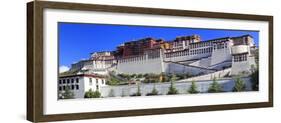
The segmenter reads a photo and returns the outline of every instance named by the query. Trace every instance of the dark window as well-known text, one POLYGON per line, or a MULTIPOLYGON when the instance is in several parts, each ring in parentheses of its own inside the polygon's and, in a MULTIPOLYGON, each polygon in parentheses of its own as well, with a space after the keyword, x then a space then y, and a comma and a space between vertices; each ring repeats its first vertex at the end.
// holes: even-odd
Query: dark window
POLYGON ((70 80, 68 78, 67 81, 68 85, 70 82, 70 80))
POLYGON ((59 80, 59 84, 62 84, 61 80, 59 80))
POLYGON ((71 83, 74 83, 74 79, 71 79, 71 83))
POLYGON ((59 91, 62 91, 62 87, 60 85, 59 87, 59 91))
POLYGON ((89 78, 89 85, 92 85, 92 78, 89 78))
POLYGON ((79 90, 79 85, 76 85, 76 89, 79 90))
POLYGON ((71 89, 74 90, 74 85, 71 85, 71 89))
POLYGON ((79 78, 76 78, 76 83, 79 83, 79 78))
POLYGON ((98 86, 98 79, 96 79, 96 83, 98 86))
POLYGON ((63 90, 67 89, 66 88, 66 86, 63 86, 63 90))
POLYGON ((239 61, 242 61, 242 56, 239 56, 239 61))
POLYGON ((96 90, 99 90, 99 86, 97 84, 96 86, 96 90))
POLYGON ((104 84, 104 80, 102 80, 102 84, 104 84))
POLYGON ((63 84, 65 84, 66 83, 64 78, 63 80, 63 84))

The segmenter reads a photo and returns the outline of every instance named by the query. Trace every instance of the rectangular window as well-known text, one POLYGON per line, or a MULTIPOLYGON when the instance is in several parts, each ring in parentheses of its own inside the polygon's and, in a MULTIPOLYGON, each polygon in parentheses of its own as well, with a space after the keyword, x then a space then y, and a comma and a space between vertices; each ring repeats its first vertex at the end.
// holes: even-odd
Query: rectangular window
POLYGON ((79 78, 76 78, 76 83, 79 83, 79 78))
POLYGON ((63 86, 63 90, 67 89, 66 88, 66 86, 63 86))
POLYGON ((71 79, 71 83, 74 83, 74 79, 71 79))
POLYGON ((96 85, 96 90, 99 90, 99 85, 96 85))
POLYGON ((242 61, 242 56, 239 56, 239 61, 242 61))
POLYGON ((69 78, 68 80, 67 78, 67 84, 71 83, 70 82, 69 78))
POLYGON ((76 85, 76 90, 79 90, 79 85, 76 85))
POLYGON ((62 82, 63 81, 59 80, 59 84, 62 84, 62 82))
POLYGON ((89 78, 89 84, 92 85, 92 78, 89 78))
POLYGON ((71 85, 71 89, 74 90, 74 85, 71 85))
POLYGON ((63 80, 63 84, 65 84, 66 83, 64 78, 63 80))
POLYGON ((62 91, 62 87, 60 85, 59 87, 59 91, 62 91))

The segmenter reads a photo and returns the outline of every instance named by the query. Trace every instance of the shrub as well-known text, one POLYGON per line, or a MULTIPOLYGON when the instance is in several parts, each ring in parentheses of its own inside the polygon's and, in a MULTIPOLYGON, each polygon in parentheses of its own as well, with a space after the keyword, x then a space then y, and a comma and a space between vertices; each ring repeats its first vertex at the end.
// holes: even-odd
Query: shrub
POLYGON ((216 77, 214 77, 213 82, 209 88, 208 91, 210 93, 214 93, 221 92, 221 87, 219 83, 217 82, 216 77))
POLYGON ((120 84, 120 80, 116 79, 118 78, 113 77, 109 77, 107 81, 106 82, 107 85, 116 85, 120 84))
POLYGON ((192 83, 188 91, 188 93, 193 94, 199 93, 198 89, 197 91, 197 87, 194 80, 193 82, 192 80, 192 83))
POLYGON ((155 84, 151 92, 146 94, 147 96, 151 96, 158 95, 158 91, 155 86, 155 84))
POLYGON ((233 88, 233 92, 239 92, 244 91, 246 87, 244 81, 239 77, 237 78, 236 78, 235 82, 235 86, 233 88))
POLYGON ((90 90, 86 92, 85 91, 84 98, 100 98, 101 97, 101 93, 97 90, 96 91, 92 91, 92 89, 88 89, 90 90))
POLYGON ((254 71, 253 71, 251 75, 251 78, 252 90, 257 91, 259 90, 259 70, 258 69, 254 71))
POLYGON ((178 94, 178 90, 174 87, 174 81, 178 80, 177 79, 176 75, 172 75, 171 79, 169 80, 171 80, 171 84, 169 88, 169 90, 167 94, 169 95, 178 94))
POLYGON ((161 74, 145 74, 144 77, 145 79, 142 81, 145 83, 152 83, 161 82, 161 77, 162 79, 161 74))
POLYGON ((140 85, 138 84, 137 88, 137 92, 131 95, 132 96, 141 96, 141 94, 140 85))
POLYGON ((137 77, 138 78, 142 78, 144 76, 142 74, 138 74, 137 77))

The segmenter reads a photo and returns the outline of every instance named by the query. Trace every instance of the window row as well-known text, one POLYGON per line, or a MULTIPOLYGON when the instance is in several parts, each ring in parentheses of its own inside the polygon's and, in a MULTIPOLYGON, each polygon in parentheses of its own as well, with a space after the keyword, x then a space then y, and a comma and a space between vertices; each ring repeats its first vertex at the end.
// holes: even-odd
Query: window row
POLYGON ((191 53, 189 54, 193 55, 200 54, 208 53, 212 52, 212 48, 203 48, 205 49, 201 49, 191 50, 191 53))
MULTIPOLYGON (((89 78, 89 85, 93 85, 93 78, 89 78)), ((105 84, 105 80, 103 79, 101 79, 102 84, 104 85, 105 84)), ((98 79, 95 79, 96 85, 98 85, 98 79)))
POLYGON ((236 62, 247 61, 247 54, 243 54, 241 55, 237 55, 233 56, 233 61, 236 62))
POLYGON ((212 42, 203 42, 199 43, 191 44, 190 47, 191 49, 196 48, 202 47, 211 46, 212 42))
POLYGON ((70 85, 66 86, 59 86, 59 91, 65 91, 66 89, 73 90, 79 90, 79 85, 73 85, 69 86, 70 85))
POLYGON ((59 84, 65 84, 68 83, 66 84, 77 82, 75 83, 79 83, 79 78, 74 78, 76 79, 72 78, 70 79, 61 79, 59 80, 59 84))
POLYGON ((222 49, 227 48, 227 43, 219 43, 221 44, 217 44, 213 46, 214 50, 218 49, 222 49))
POLYGON ((183 41, 176 41, 173 43, 173 47, 179 47, 183 46, 183 41))
POLYGON ((128 62, 132 62, 137 61, 146 60, 147 59, 145 55, 141 56, 132 58, 122 59, 119 60, 120 63, 128 62))
POLYGON ((189 55, 189 52, 187 51, 180 51, 180 52, 166 53, 166 58, 174 57, 183 56, 189 55))

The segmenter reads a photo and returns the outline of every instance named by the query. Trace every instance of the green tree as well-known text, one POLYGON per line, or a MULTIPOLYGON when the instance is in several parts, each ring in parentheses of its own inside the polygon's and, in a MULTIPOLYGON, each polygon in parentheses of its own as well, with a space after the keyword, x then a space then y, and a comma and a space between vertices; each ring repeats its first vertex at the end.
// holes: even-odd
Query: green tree
POLYGON ((144 76, 142 74, 138 74, 137 77, 138 78, 142 78, 144 76))
POLYGON ((254 71, 253 71, 251 75, 251 78, 252 90, 257 91, 259 90, 259 70, 258 69, 254 71))
POLYGON ((112 76, 108 78, 106 82, 107 85, 116 85, 120 84, 120 80, 112 76))
POLYGON ((197 91, 197 87, 194 80, 193 82, 192 80, 192 83, 190 87, 189 88, 188 93, 193 94, 199 93, 198 89, 197 91))
POLYGON ((237 78, 236 78, 235 82, 235 86, 233 88, 233 92, 240 92, 245 90, 246 86, 243 80, 239 77, 237 78))
POLYGON ((70 86, 66 86, 66 88, 64 92, 62 94, 62 98, 65 99, 73 99, 75 95, 74 94, 70 89, 70 86))
POLYGON ((97 90, 96 91, 92 91, 92 89, 88 89, 90 90, 86 92, 85 91, 84 98, 100 98, 101 97, 101 93, 97 90))
POLYGON ((155 84, 151 92, 146 94, 148 96, 158 95, 158 91, 155 86, 155 84))
POLYGON ((132 96, 141 96, 141 92, 140 85, 139 83, 137 86, 137 92, 131 95, 132 96))
POLYGON ((221 87, 219 83, 217 82, 216 77, 214 77, 213 82, 212 81, 211 85, 208 90, 209 93, 216 93, 221 92, 221 87))
POLYGON ((174 81, 178 80, 177 79, 176 75, 172 75, 171 80, 171 82, 168 93, 166 94, 171 95, 178 94, 178 90, 174 87, 174 81))
POLYGON ((137 94, 137 96, 141 96, 141 92, 140 85, 139 83, 137 87, 138 87, 137 90, 136 96, 137 94))

